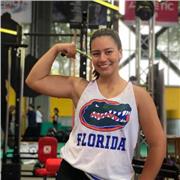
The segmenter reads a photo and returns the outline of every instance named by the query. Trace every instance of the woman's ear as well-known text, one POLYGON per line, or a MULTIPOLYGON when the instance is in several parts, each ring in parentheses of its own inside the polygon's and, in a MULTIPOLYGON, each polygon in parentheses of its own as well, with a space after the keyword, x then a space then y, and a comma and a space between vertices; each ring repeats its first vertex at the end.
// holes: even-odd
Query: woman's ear
POLYGON ((122 57, 122 51, 123 50, 119 49, 119 59, 123 58, 122 57))

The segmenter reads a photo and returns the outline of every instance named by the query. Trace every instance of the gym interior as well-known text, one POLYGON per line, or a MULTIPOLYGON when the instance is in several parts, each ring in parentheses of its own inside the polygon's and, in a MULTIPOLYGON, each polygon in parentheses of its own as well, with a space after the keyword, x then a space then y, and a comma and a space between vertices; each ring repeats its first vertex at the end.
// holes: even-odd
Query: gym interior
MULTIPOLYGON (((143 1, 93 0, 91 1, 1 1, 1 176, 2 180, 55 179, 61 155, 60 150, 68 140, 72 128, 74 124, 74 109, 72 101, 66 98, 58 98, 46 96, 32 90, 26 85, 25 80, 33 66, 42 55, 46 51, 55 43, 60 42, 70 42, 74 41, 77 45, 78 50, 76 56, 76 61, 61 55, 58 56, 52 66, 51 73, 55 75, 60 74, 66 76, 82 77, 88 80, 92 80, 92 63, 89 56, 89 38, 93 31, 102 27, 106 27, 111 28, 119 32, 122 43, 123 56, 119 66, 119 72, 124 79, 135 83, 145 88, 151 95, 155 103, 160 121, 167 138, 167 155, 156 179, 180 179, 180 165, 180 1, 143 1), (48 156, 49 160, 40 152, 47 143, 49 143, 55 148, 54 153, 48 156), (36 119, 33 119, 38 110, 41 114, 41 122, 37 124, 36 119), (48 164, 45 165, 45 159, 48 164), (50 158, 54 158, 53 162, 50 158), (48 139, 50 137, 54 139, 48 139)), ((138 175, 141 172, 148 153, 148 145, 142 131, 140 129, 139 138, 133 160, 133 167, 136 175, 133 179, 138 179, 138 175)))

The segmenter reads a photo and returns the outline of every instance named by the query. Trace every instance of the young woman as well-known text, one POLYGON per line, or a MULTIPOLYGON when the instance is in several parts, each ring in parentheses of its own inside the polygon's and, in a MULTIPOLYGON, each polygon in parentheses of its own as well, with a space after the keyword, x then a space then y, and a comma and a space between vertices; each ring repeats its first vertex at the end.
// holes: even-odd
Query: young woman
POLYGON ((117 32, 110 29, 100 29, 93 33, 90 42, 90 51, 95 72, 96 79, 89 82, 85 79, 74 77, 70 77, 58 75, 50 75, 50 72, 52 64, 59 53, 64 53, 67 57, 71 57, 75 58, 76 51, 76 47, 74 43, 60 43, 56 44, 46 52, 34 66, 25 82, 33 89, 46 95, 58 97, 71 98, 76 109, 75 116, 75 123, 68 141, 61 150, 63 161, 61 165, 57 179, 66 180, 70 180, 74 179, 81 180, 90 179, 113 180, 128 180, 132 179, 134 172, 132 166, 132 160, 138 137, 139 124, 142 128, 149 146, 149 151, 144 168, 139 178, 141 180, 154 180, 160 168, 165 155, 166 147, 165 136, 160 123, 153 100, 150 96, 144 89, 122 79, 119 74, 119 63, 122 57, 122 51, 121 42, 117 32))

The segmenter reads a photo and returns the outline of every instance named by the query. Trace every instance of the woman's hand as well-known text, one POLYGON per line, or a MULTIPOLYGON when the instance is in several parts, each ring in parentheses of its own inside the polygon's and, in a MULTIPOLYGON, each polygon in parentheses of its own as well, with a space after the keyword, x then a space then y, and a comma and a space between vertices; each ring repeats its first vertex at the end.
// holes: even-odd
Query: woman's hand
POLYGON ((74 42, 70 43, 60 43, 56 44, 56 46, 58 50, 59 53, 60 51, 63 56, 67 56, 69 58, 75 58, 76 52, 76 46, 74 42))

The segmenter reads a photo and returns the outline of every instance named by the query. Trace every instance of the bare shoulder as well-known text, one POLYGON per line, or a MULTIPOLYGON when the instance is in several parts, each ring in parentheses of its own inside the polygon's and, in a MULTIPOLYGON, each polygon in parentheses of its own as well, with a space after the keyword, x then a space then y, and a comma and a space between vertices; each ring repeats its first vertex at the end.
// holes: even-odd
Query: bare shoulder
POLYGON ((148 101, 151 101, 152 99, 150 95, 146 90, 145 87, 134 85, 133 84, 133 88, 136 100, 137 105, 139 105, 148 101))
POLYGON ((80 91, 80 92, 84 90, 88 83, 88 81, 83 78, 71 77, 73 82, 73 86, 76 90, 80 91))
POLYGON ((163 130, 160 122, 155 104, 153 99, 150 94, 144 87, 136 86, 133 85, 134 92, 136 100, 138 111, 138 116, 140 124, 141 127, 148 143, 149 145, 150 143, 150 147, 154 146, 158 147, 157 146, 162 147, 162 152, 164 151, 165 145, 165 138, 163 130), (159 141, 156 140, 158 139, 159 141))
POLYGON ((145 127, 150 123, 154 122, 155 120, 157 123, 158 119, 157 110, 153 99, 150 95, 150 93, 146 91, 146 89, 142 87, 137 86, 133 86, 134 90, 135 98, 136 98, 136 102, 138 110, 139 118, 142 126, 145 127))
POLYGON ((82 93, 87 86, 89 82, 83 78, 71 77, 71 81, 73 82, 73 89, 74 93, 72 94, 74 94, 73 99, 75 104, 77 104, 78 101, 82 93))

